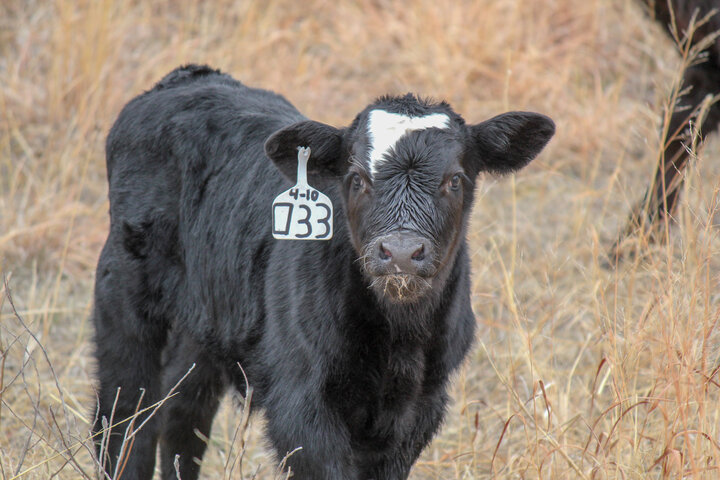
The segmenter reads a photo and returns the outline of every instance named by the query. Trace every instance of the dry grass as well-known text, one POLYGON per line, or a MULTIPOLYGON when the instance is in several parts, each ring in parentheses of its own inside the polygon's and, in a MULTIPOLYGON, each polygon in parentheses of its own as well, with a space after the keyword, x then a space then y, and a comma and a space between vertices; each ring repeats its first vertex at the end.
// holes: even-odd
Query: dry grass
MULTIPOLYGON (((0 477, 5 478, 81 478, 95 475, 88 433, 94 399, 89 317, 94 266, 108 228, 103 140, 122 105, 180 63, 207 62, 248 83, 281 92, 313 119, 344 125, 376 95, 411 91, 446 99, 471 122, 510 109, 538 110, 555 118, 558 133, 543 155, 517 177, 483 182, 472 221, 473 301, 479 327, 477 346, 455 383, 445 427, 414 468, 412 478, 717 478, 720 465, 720 342, 717 324, 720 313, 720 243, 715 217, 720 195, 720 142, 711 141, 688 172, 678 228, 668 241, 613 269, 603 267, 604 255, 654 171, 662 108, 680 63, 672 45, 632 0, 398 1, 377 0, 293 2, 56 0, 52 2, 11 0, 0 3, 0 269, 8 279, 17 313, 4 291, 0 303, 0 477)), ((216 422, 203 472, 206 478, 269 478, 276 464, 265 449, 258 416, 238 431, 246 420, 237 401, 227 400, 216 422)))

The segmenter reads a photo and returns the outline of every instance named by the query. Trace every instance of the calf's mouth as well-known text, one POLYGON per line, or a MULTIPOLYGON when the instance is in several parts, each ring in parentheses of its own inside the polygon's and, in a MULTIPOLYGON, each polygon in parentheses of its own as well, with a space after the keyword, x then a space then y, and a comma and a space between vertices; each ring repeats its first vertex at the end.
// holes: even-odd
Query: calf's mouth
POLYGON ((395 303, 410 303, 422 297, 432 288, 431 279, 414 274, 402 273, 396 273, 394 274, 386 274, 373 277, 371 284, 371 288, 379 295, 395 303))

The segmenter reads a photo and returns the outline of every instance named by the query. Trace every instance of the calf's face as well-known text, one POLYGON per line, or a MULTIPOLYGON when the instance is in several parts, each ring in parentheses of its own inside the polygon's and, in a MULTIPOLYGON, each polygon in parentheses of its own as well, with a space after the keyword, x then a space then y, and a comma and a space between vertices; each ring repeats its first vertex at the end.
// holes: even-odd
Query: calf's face
POLYGON ((554 133, 554 125, 549 118, 535 113, 511 112, 476 125, 468 125, 444 103, 432 104, 408 95, 404 97, 383 98, 360 113, 350 127, 341 130, 313 121, 300 122, 276 132, 265 142, 266 153, 287 177, 294 179, 298 146, 310 146, 312 154, 308 167, 311 184, 321 185, 331 181, 341 181, 351 241, 358 257, 358 261, 371 287, 381 299, 395 303, 412 303, 424 297, 433 289, 441 289, 464 235, 465 225, 472 202, 476 175, 482 171, 501 173, 514 171, 524 166, 538 154, 554 133))
POLYGON ((362 117, 350 149, 350 165, 344 178, 343 189, 352 242, 359 256, 361 266, 378 295, 395 302, 411 302, 423 296, 436 284, 443 267, 453 259, 463 226, 464 190, 472 189, 472 182, 466 175, 462 164, 463 146, 462 130, 452 128, 449 114, 431 113, 421 116, 412 116, 375 107, 362 117))

